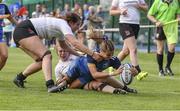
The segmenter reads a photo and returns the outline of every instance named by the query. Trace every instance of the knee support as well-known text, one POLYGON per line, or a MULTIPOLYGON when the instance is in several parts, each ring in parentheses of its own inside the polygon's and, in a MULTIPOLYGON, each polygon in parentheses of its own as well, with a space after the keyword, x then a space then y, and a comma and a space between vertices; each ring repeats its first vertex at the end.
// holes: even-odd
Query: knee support
POLYGON ((107 86, 107 84, 105 83, 100 83, 100 84, 97 82, 92 81, 92 82, 87 83, 87 87, 89 90, 102 91, 103 88, 107 86))
POLYGON ((102 83, 102 85, 101 83, 97 89, 98 91, 102 91, 105 86, 106 88, 107 84, 106 83, 102 83))
POLYGON ((42 57, 35 60, 37 62, 41 62, 45 56, 51 54, 51 51, 47 50, 43 55, 42 57))

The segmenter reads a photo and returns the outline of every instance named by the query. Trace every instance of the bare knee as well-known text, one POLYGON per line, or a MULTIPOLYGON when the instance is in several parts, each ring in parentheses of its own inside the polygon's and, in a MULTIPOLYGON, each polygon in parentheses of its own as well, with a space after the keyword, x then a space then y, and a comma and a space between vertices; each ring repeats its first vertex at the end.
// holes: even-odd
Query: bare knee
POLYGON ((135 48, 131 49, 130 48, 130 53, 135 54, 137 54, 137 49, 135 48))
POLYGON ((45 56, 44 55, 43 59, 46 58, 50 60, 52 60, 52 56, 53 55, 49 54, 45 56))
POLYGON ((8 58, 8 54, 4 53, 3 52, 0 56, 2 62, 6 62, 8 58))
POLYGON ((168 51, 172 53, 176 52, 175 51, 175 44, 170 44, 172 45, 168 45, 168 51))
POLYGON ((157 53, 159 54, 163 54, 163 52, 164 48, 160 47, 161 48, 157 48, 157 53))
POLYGON ((35 60, 36 62, 40 62, 44 60, 45 59, 52 60, 52 58, 51 51, 47 50, 41 57, 35 60))

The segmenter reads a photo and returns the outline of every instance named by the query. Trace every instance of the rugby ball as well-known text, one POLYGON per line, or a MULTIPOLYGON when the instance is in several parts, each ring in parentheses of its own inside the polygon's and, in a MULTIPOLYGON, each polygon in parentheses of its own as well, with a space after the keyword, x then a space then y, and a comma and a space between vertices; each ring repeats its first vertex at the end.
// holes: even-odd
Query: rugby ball
POLYGON ((127 63, 125 64, 123 64, 123 70, 121 74, 120 75, 120 80, 126 85, 132 84, 131 83, 133 79, 133 75, 131 73, 130 68, 133 66, 131 64, 127 63))

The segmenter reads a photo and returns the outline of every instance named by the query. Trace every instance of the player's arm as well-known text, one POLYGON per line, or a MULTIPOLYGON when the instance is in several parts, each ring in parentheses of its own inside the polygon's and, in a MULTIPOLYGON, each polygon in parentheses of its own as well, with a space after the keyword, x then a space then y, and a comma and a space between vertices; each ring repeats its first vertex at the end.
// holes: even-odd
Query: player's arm
POLYGON ((109 11, 109 14, 112 15, 126 15, 127 13, 127 9, 125 8, 121 8, 121 9, 117 7, 112 6, 109 11))
POLYGON ((137 4, 137 8, 146 12, 148 9, 148 5, 145 3, 141 4, 137 4))
POLYGON ((88 67, 91 74, 94 79, 98 79, 107 78, 105 77, 120 75, 118 74, 122 73, 122 67, 118 68, 118 69, 110 73, 106 72, 100 72, 96 70, 96 65, 92 63, 88 63, 88 67))
POLYGON ((15 19, 10 15, 6 18, 10 21, 10 22, 16 25, 18 24, 17 20, 15 19))
POLYGON ((9 15, 7 17, 7 18, 10 22, 16 25, 19 23, 12 17, 12 16, 6 4, 5 6, 5 14, 9 15))
POLYGON ((155 24, 156 27, 160 27, 163 26, 163 23, 162 23, 156 19, 153 15, 149 15, 148 13, 147 17, 151 22, 155 24))
POLYGON ((4 19, 9 17, 10 15, 11 14, 6 14, 4 15, 0 15, 0 19, 4 19))
POLYGON ((65 49, 70 53, 77 56, 80 56, 80 54, 79 54, 69 46, 66 42, 67 41, 62 41, 58 40, 60 47, 63 47, 61 48, 65 49))
POLYGON ((99 53, 93 51, 88 49, 88 47, 87 47, 78 41, 73 35, 67 34, 65 38, 65 40, 67 40, 71 45, 77 49, 81 50, 80 51, 85 53, 91 56, 96 60, 101 60, 101 56, 99 56, 99 53))

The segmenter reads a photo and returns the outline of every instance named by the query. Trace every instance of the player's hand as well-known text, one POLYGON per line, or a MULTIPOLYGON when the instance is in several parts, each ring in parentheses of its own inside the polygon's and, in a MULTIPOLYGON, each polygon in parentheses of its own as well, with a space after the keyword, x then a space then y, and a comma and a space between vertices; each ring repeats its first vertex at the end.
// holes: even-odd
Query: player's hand
POLYGON ((121 8, 120 10, 120 14, 123 15, 127 15, 127 13, 128 9, 126 8, 121 8))
POLYGON ((135 67, 131 67, 130 70, 132 75, 135 76, 139 73, 138 72, 135 67))
POLYGON ((109 75, 114 76, 121 74, 123 71, 123 66, 120 66, 118 69, 110 73, 112 74, 109 75))
POLYGON ((158 20, 155 24, 156 27, 162 27, 164 25, 159 21, 158 20))

